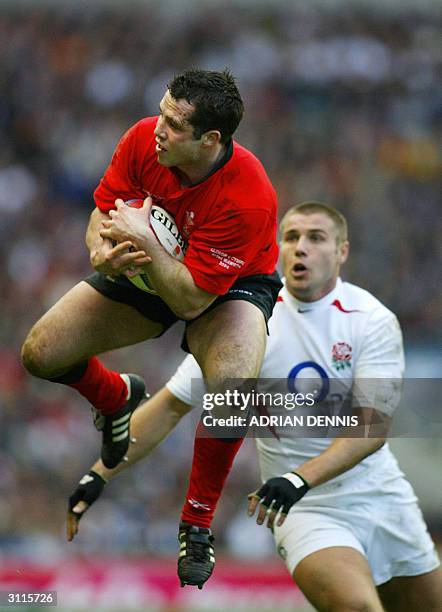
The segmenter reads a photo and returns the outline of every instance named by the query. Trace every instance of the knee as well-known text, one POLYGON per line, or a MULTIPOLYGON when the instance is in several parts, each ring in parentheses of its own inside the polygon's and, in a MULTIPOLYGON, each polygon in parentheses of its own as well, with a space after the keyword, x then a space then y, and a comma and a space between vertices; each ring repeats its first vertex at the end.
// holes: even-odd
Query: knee
POLYGON ((43 344, 37 333, 32 330, 31 331, 24 342, 21 351, 21 357, 22 363, 26 370, 32 375, 39 378, 51 378, 52 372, 47 361, 43 344))

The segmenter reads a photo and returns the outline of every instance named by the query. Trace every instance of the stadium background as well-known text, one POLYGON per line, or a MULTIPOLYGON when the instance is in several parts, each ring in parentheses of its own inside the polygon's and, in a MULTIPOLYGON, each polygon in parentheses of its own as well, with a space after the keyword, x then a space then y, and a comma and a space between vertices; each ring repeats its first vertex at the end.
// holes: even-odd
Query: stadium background
MULTIPOLYGON (((79 537, 70 545, 64 539, 65 500, 96 455, 99 439, 91 426, 87 404, 67 389, 29 378, 20 366, 18 350, 29 327, 53 302, 90 270, 83 235, 92 204, 91 195, 123 130, 143 115, 154 114, 166 83, 175 71, 191 66, 233 70, 246 103, 246 114, 236 138, 260 156, 279 194, 281 214, 290 204, 312 198, 329 201, 348 215, 352 253, 343 275, 373 292, 398 314, 405 334, 409 376, 440 377, 441 301, 440 281, 442 92, 440 83, 441 55, 438 2, 293 2, 209 1, 115 2, 19 2, 0 2, 0 241, 3 272, 0 283, 0 588, 58 588, 60 610, 223 610, 306 609, 285 575, 268 533, 245 517, 245 495, 258 481, 253 443, 246 443, 237 460, 216 519, 217 550, 224 562, 204 591, 178 590, 175 576, 176 530, 191 457, 192 423, 186 419, 152 457, 109 485, 102 499, 83 521, 79 537)), ((414 484, 434 538, 442 537, 441 439, 393 441, 402 466, 414 484)), ((153 344, 136 346, 105 357, 107 365, 142 373, 155 389, 169 377, 183 356, 178 347, 180 327, 153 344)))

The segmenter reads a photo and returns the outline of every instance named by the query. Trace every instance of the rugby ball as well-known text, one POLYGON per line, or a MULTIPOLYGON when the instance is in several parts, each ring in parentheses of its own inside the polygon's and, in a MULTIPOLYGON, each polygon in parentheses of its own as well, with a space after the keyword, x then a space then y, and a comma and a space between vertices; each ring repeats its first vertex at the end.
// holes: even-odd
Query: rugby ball
MULTIPOLYGON (((160 243, 171 256, 180 261, 184 258, 186 247, 186 243, 177 226, 173 217, 165 210, 157 205, 153 205, 151 209, 150 220, 150 225, 160 243)), ((127 276, 126 278, 139 289, 152 294, 156 294, 149 280, 148 274, 144 273, 131 277, 127 276)), ((126 205, 137 208, 143 207, 143 199, 133 199, 125 202, 126 205)))

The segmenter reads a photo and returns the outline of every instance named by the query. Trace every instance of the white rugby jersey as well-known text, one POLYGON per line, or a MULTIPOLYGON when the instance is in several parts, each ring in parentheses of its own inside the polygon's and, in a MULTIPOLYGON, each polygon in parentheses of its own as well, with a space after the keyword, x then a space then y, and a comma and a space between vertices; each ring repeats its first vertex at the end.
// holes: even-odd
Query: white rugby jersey
MULTIPOLYGON (((353 379, 385 380, 379 385, 369 384, 359 405, 368 408, 372 407, 391 415, 397 403, 395 383, 403 377, 404 361, 401 330, 394 314, 366 290, 338 279, 336 286, 329 294, 315 302, 302 302, 294 298, 283 286, 269 324, 269 338, 259 379, 289 379, 293 389, 301 391, 302 385, 314 380, 323 390, 337 378, 350 385, 353 379)), ((256 438, 263 481, 291 470, 325 450, 333 442, 330 438, 285 437, 256 438)), ((189 354, 167 384, 168 389, 181 400, 192 405, 200 404, 205 390, 201 371, 195 359, 189 354)), ((388 472, 390 476, 400 473, 395 459, 386 445, 343 474, 333 479, 333 483, 348 478, 369 467, 388 472)), ((325 484, 313 489, 309 494, 320 493, 325 484)))

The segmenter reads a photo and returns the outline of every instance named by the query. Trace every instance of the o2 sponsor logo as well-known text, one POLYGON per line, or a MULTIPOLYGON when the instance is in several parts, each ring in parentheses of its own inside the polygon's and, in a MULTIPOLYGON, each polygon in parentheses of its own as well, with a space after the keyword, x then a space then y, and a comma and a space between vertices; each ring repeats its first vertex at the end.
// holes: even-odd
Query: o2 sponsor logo
POLYGON ((308 385, 308 391, 314 394, 315 398, 315 403, 319 403, 326 400, 330 402, 342 402, 344 398, 343 394, 334 391, 330 392, 330 379, 327 373, 323 367, 314 361, 304 361, 294 366, 289 372, 287 382, 289 391, 293 393, 305 393, 308 385), (306 373, 310 370, 309 374, 306 373))

